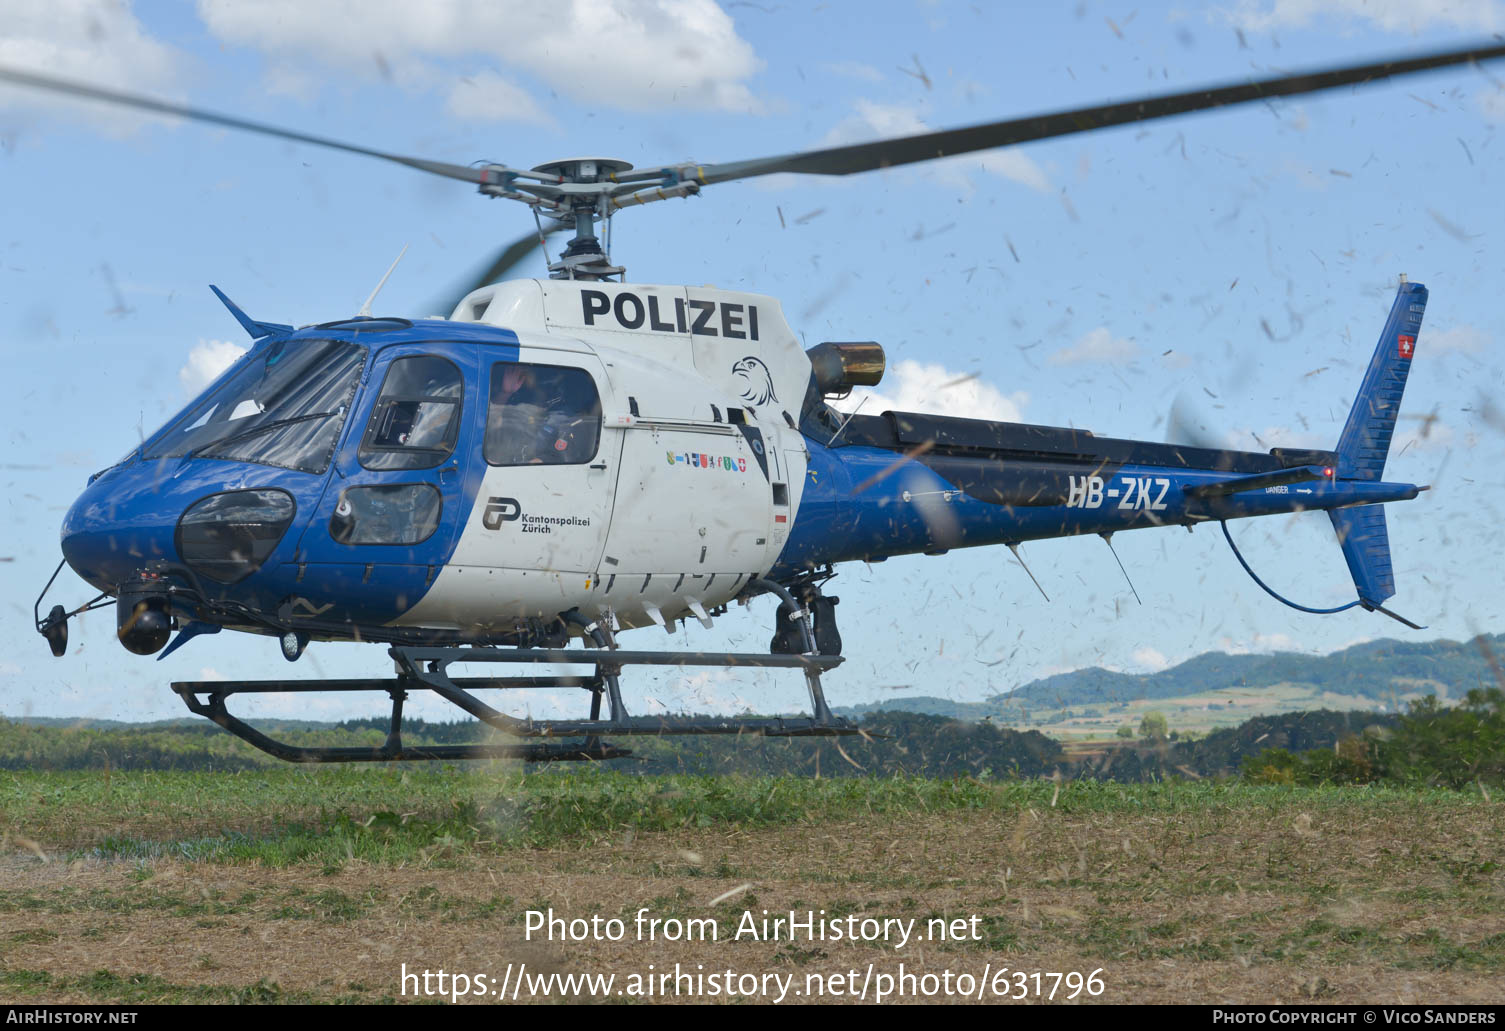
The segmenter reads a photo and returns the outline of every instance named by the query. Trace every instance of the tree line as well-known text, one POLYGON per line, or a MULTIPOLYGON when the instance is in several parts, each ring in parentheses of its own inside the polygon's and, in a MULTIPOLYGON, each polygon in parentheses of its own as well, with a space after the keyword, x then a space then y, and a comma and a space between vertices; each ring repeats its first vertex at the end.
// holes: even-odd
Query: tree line
MULTIPOLYGON (((1171 740, 1151 729, 1138 739, 1110 742, 1073 756, 1045 734, 940 716, 884 711, 863 716, 859 735, 837 738, 693 737, 621 739, 634 755, 606 764, 625 772, 843 777, 907 775, 943 778, 1027 778, 1057 775, 1124 782, 1181 778, 1241 777, 1255 783, 1296 784, 1392 782, 1456 787, 1505 784, 1505 692, 1496 687, 1471 690, 1462 704, 1447 708, 1432 697, 1413 703, 1405 714, 1320 711, 1257 717, 1194 740, 1171 740)), ((141 726, 61 726, 0 719, 0 769, 243 770, 274 765, 276 761, 208 723, 141 726)), ((372 719, 322 725, 283 725, 276 735, 297 746, 379 745, 386 733, 386 720, 372 719)), ((490 729, 472 722, 449 723, 412 720, 405 725, 404 739, 414 744, 464 743, 490 739, 490 729)))

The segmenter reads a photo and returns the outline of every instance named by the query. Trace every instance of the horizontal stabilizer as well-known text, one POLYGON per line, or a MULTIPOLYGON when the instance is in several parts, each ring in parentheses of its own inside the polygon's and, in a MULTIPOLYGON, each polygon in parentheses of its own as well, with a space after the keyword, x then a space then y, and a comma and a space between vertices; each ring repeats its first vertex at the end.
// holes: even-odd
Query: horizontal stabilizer
POLYGON ((1360 599, 1368 607, 1377 608, 1396 593, 1384 508, 1378 504, 1356 508, 1334 509, 1328 513, 1338 537, 1360 599))
POLYGON ((1333 478, 1334 471, 1331 467, 1303 466, 1268 473, 1238 477, 1213 483, 1196 485, 1185 489, 1186 496, 1196 498, 1225 496, 1247 491, 1333 478))

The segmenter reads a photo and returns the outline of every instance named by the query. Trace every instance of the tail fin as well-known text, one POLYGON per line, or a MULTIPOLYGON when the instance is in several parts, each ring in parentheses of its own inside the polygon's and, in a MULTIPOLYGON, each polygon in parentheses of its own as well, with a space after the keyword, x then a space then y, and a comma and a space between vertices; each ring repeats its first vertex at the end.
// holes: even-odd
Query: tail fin
POLYGON ((1360 599, 1367 607, 1377 607, 1396 593, 1384 508, 1380 504, 1353 508, 1329 510, 1329 515, 1346 559, 1360 599))
POLYGON ((1429 292, 1420 284, 1402 282, 1338 444, 1339 476, 1347 479, 1378 480, 1382 475, 1429 292))
MULTIPOLYGON (((1425 286, 1402 282, 1338 444, 1338 476, 1348 479, 1379 480, 1382 476, 1428 296, 1425 286)), ((1360 600, 1366 608, 1382 610, 1382 603, 1396 593, 1384 509, 1378 505, 1332 510, 1328 513, 1341 545, 1360 600)))

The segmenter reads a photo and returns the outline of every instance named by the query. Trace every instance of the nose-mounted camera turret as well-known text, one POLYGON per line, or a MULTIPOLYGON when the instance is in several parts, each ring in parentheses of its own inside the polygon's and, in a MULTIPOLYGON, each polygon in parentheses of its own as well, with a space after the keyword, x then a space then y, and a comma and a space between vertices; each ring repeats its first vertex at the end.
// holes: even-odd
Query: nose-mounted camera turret
POLYGON ((172 632, 173 622, 168 582, 158 574, 143 572, 119 585, 116 604, 117 616, 117 637, 126 649, 138 655, 151 655, 161 650, 166 644, 172 632))

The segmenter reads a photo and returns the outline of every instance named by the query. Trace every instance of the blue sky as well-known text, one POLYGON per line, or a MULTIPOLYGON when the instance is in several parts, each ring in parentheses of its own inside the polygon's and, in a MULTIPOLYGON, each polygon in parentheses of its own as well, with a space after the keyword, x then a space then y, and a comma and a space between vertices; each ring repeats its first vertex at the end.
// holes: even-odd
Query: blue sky
MULTIPOLYGON (((1327 651, 1376 636, 1456 637, 1501 629, 1501 450, 1500 170, 1505 68, 1460 70, 838 180, 778 175, 621 215, 612 250, 634 281, 706 283, 774 295, 806 341, 879 339, 891 371, 865 412, 895 406, 1085 427, 1102 434, 1165 440, 1172 405, 1199 435, 1234 447, 1333 446, 1401 272, 1432 290, 1387 478, 1435 485, 1417 501, 1390 507, 1400 612, 1430 627, 1420 634, 1358 610, 1323 618, 1287 611, 1244 578, 1215 528, 1125 533, 1114 540, 1145 604, 1138 605, 1099 539, 1040 542, 1023 548, 1049 604, 1003 548, 848 567, 834 584, 850 661, 827 682, 838 704, 922 692, 975 700, 1052 672, 1094 664, 1146 672, 1209 649, 1327 651)), ((134 3, 9 0, 0 33, 0 60, 403 153, 462 163, 482 158, 525 167, 563 156, 608 154, 638 163, 735 160, 1479 40, 1505 30, 1505 4, 1266 0, 1224 4, 658 3, 134 3)), ((4 325, 6 514, 0 713, 146 719, 182 714, 168 680, 286 674, 271 639, 202 638, 162 663, 129 655, 113 641, 113 612, 85 618, 63 662, 31 631, 31 602, 56 563, 58 524, 85 481, 177 410, 207 369, 245 341, 206 287, 213 281, 258 319, 303 324, 353 314, 404 244, 410 251, 376 305, 377 313, 419 314, 491 250, 532 224, 521 207, 484 201, 463 185, 362 158, 0 89, 0 325, 4 325)), ((1353 589, 1325 516, 1310 515, 1235 524, 1254 567, 1285 593, 1314 606, 1348 601, 1353 589)), ((638 709, 795 704, 798 680, 738 676, 639 680, 628 696, 638 709)), ((390 668, 380 647, 313 645, 302 675, 384 675, 390 668)), ((766 645, 771 606, 761 603, 680 641, 745 648, 766 645)), ((49 600, 83 601, 85 586, 66 572, 49 600)), ((341 716, 365 711, 338 704, 264 710, 341 716)), ((646 629, 633 646, 668 644, 646 629)))

